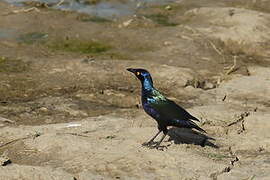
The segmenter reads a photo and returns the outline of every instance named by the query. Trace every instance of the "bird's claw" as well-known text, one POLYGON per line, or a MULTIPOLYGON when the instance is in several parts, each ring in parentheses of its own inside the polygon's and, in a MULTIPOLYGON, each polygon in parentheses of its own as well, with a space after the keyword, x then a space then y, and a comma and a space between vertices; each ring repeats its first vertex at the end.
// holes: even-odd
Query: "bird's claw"
POLYGON ((166 146, 156 146, 155 148, 158 150, 165 151, 163 150, 168 149, 168 147, 166 146))
POLYGON ((155 145, 153 146, 149 146, 150 149, 156 149, 162 151, 163 151, 169 147, 166 146, 155 145))
POLYGON ((156 142, 150 141, 148 142, 146 142, 142 144, 142 146, 151 147, 154 145, 156 145, 156 142))
POLYGON ((155 149, 154 148, 158 150, 164 151, 164 149, 167 149, 167 146, 161 146, 157 144, 159 143, 151 141, 150 142, 146 142, 141 145, 144 146, 145 146, 151 149, 155 149))

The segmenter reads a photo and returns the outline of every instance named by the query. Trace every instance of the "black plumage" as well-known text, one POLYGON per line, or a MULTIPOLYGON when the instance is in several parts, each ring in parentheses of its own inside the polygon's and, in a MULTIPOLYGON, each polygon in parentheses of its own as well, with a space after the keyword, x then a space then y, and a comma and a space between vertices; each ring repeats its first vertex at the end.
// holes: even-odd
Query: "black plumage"
POLYGON ((149 141, 143 144, 149 146, 158 148, 161 143, 165 137, 168 131, 167 126, 173 126, 181 128, 193 128, 198 130, 202 132, 206 132, 193 121, 199 121, 198 119, 190 114, 184 109, 171 100, 168 99, 163 95, 156 89, 154 88, 152 79, 150 74, 147 70, 141 69, 137 69, 129 68, 127 70, 135 74, 135 75, 140 81, 142 85, 142 90, 141 97, 143 108, 145 112, 157 121, 158 125, 159 132, 149 141), (163 132, 163 136, 158 143, 154 143, 154 139, 160 134, 160 132, 163 132))

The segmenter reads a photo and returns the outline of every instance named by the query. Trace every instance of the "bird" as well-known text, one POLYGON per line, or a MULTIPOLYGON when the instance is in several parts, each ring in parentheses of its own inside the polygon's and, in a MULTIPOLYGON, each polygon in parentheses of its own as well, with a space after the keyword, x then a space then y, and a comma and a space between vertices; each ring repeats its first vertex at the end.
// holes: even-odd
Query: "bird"
POLYGON ((128 68, 126 70, 132 73, 140 80, 141 84, 141 98, 142 106, 145 112, 157 121, 158 127, 158 131, 149 141, 142 144, 144 146, 156 148, 159 149, 160 145, 166 136, 168 132, 168 126, 171 126, 181 128, 193 128, 201 132, 206 133, 206 131, 199 127, 194 121, 199 121, 199 119, 193 116, 188 112, 173 101, 167 98, 159 91, 154 87, 152 78, 150 74, 147 70, 139 68, 128 68), (161 132, 163 132, 163 135, 159 142, 155 143, 154 141, 161 132))

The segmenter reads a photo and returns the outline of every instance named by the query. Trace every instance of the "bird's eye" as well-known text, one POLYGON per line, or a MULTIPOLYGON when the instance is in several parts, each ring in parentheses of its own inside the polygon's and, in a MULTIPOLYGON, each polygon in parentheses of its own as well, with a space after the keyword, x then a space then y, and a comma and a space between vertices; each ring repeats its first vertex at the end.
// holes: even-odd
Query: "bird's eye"
POLYGON ((141 73, 140 72, 136 72, 136 73, 138 77, 141 73))

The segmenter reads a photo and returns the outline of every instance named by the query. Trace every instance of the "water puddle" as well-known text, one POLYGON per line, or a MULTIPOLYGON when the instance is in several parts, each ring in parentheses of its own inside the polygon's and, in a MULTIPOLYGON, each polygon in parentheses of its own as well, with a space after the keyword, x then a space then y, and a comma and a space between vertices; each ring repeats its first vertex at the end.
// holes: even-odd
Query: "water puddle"
POLYGON ((29 5, 36 3, 42 3, 51 8, 63 10, 74 11, 82 13, 85 13, 94 16, 111 19, 123 16, 131 15, 135 13, 139 8, 143 8, 148 6, 151 5, 162 5, 168 3, 176 1, 174 0, 35 0, 31 1, 27 0, 4 0, 7 2, 17 6, 23 6, 28 4, 29 5))
POLYGON ((47 38, 48 36, 48 34, 37 32, 31 32, 33 33, 22 34, 18 36, 17 41, 22 43, 31 44, 35 43, 36 42, 41 41, 47 38))
POLYGON ((0 28, 0 39, 3 39, 1 40, 5 39, 5 40, 9 39, 13 39, 15 37, 16 33, 16 31, 12 29, 10 29, 0 28))

